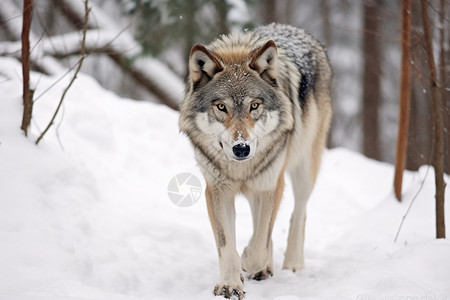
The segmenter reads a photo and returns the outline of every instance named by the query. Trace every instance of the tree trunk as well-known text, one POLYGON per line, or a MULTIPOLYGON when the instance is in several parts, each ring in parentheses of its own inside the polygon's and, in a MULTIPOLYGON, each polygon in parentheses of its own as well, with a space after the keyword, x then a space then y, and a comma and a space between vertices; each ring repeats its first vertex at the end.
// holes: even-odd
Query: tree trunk
MULTIPOLYGON (((330 5, 329 0, 320 0, 320 9, 322 20, 322 28, 323 40, 326 47, 330 47, 332 42, 332 29, 330 19, 331 18, 330 11, 330 5)), ((336 145, 333 145, 333 138, 334 134, 333 130, 330 130, 329 135, 328 133, 326 144, 327 148, 332 148, 336 145)), ((332 122, 334 122, 333 119, 332 122)))
POLYGON ((330 47, 331 43, 332 33, 331 35, 330 12, 330 7, 329 0, 320 0, 320 7, 323 23, 322 21, 323 31, 322 29, 323 34, 324 42, 327 47, 330 47))
MULTIPOLYGON (((227 18, 228 18, 229 5, 227 1, 225 0, 219 0, 216 5, 218 16, 218 25, 220 32, 218 33, 223 34, 228 34, 229 32, 228 22, 227 18)), ((192 46, 194 44, 191 44, 191 48, 192 46)))
POLYGON ((378 112, 381 100, 380 79, 380 72, 381 58, 380 45, 378 39, 378 30, 380 1, 366 1, 364 4, 364 35, 363 40, 364 68, 363 83, 364 87, 363 98, 363 129, 364 133, 363 144, 363 151, 365 155, 371 158, 379 160, 381 157, 379 143, 379 121, 378 112))
POLYGON ((408 136, 407 154, 406 163, 406 168, 410 170, 418 170, 420 166, 427 164, 431 164, 432 153, 432 137, 430 134, 432 128, 430 86, 425 74, 429 74, 429 69, 426 63, 427 59, 427 55, 424 46, 425 42, 424 40, 422 20, 420 5, 412 5, 410 14, 411 20, 411 83, 410 124, 408 136))
POLYGON ((399 119, 397 143, 395 162, 394 190, 397 200, 401 201, 402 182, 404 167, 405 167, 407 146, 409 122, 410 96, 410 48, 411 33, 410 30, 410 15, 411 5, 410 0, 402 0, 402 34, 401 45, 402 51, 401 70, 399 104, 399 119))
POLYGON ((33 0, 24 0, 23 7, 23 16, 22 37, 21 35, 22 43, 22 63, 23 85, 23 106, 24 104, 21 128, 27 137, 28 133, 28 128, 30 124, 32 115, 33 101, 33 93, 30 89, 29 79, 30 71, 30 62, 29 58, 30 54, 30 44, 29 39, 31 22, 33 6, 33 0))
POLYGON ((445 18, 447 8, 445 0, 440 0, 440 11, 439 16, 440 20, 439 41, 440 45, 439 62, 440 78, 441 86, 440 93, 442 109, 443 113, 442 117, 443 121, 443 127, 444 133, 444 172, 449 173, 450 175, 450 133, 449 135, 450 127, 450 91, 445 88, 448 86, 448 79, 446 67, 446 52, 445 45, 446 39, 445 37, 446 29, 448 29, 445 18))
POLYGON ((283 0, 281 3, 279 0, 278 4, 283 4, 280 6, 278 6, 280 13, 277 14, 277 22, 295 25, 296 20, 292 17, 296 15, 295 14, 297 1, 295 0, 283 0))
POLYGON ((271 23, 276 21, 276 1, 274 0, 265 0, 264 11, 264 23, 267 24, 271 23))
POLYGON ((428 10, 426 0, 421 0, 421 4, 423 24, 425 43, 430 71, 429 79, 431 87, 434 128, 434 140, 433 163, 435 172, 436 192, 436 238, 445 238, 445 225, 444 202, 445 184, 443 174, 443 134, 442 129, 440 97, 438 80, 437 79, 437 71, 434 58, 428 13, 428 10))

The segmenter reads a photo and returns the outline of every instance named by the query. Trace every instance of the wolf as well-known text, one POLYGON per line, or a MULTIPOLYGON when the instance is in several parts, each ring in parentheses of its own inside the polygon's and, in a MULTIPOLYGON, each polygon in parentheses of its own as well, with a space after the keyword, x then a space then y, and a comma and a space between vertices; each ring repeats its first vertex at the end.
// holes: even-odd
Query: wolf
POLYGON ((303 30, 289 25, 271 24, 247 32, 224 35, 206 46, 199 44, 194 45, 189 56, 189 76, 184 97, 179 109, 179 130, 186 134, 194 148, 195 156, 206 182, 205 194, 208 212, 218 252, 220 279, 214 290, 214 294, 242 299, 245 293, 243 287, 243 270, 250 279, 261 280, 273 275, 272 240, 272 231, 284 189, 284 176, 287 172, 291 177, 295 199, 294 209, 291 218, 283 268, 295 271, 304 268, 304 254, 303 250, 305 233, 306 205, 316 180, 332 117, 331 89, 332 73, 325 47, 303 30), (240 257, 236 249, 234 197, 241 192, 249 201, 253 220, 253 235, 240 257))

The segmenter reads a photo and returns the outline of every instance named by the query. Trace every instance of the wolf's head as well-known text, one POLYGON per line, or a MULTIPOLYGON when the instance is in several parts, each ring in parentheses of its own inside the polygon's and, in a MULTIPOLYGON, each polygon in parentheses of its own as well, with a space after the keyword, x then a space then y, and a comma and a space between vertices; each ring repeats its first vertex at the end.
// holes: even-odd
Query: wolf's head
POLYGON ((242 44, 235 44, 231 41, 221 41, 218 45, 207 48, 198 44, 193 47, 189 59, 190 78, 185 99, 180 108, 180 127, 192 140, 198 130, 213 138, 208 146, 218 151, 223 151, 231 159, 239 161, 251 159, 257 152, 259 148, 264 149, 264 138, 273 132, 288 120, 282 120, 282 115, 286 115, 286 102, 278 82, 278 56, 276 44, 271 40, 255 49, 248 45, 242 44))

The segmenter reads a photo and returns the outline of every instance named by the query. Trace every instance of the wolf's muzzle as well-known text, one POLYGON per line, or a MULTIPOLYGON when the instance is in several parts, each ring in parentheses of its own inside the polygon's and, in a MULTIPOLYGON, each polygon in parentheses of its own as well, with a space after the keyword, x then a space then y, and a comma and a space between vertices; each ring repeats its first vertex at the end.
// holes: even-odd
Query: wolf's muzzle
POLYGON ((240 143, 236 145, 232 147, 232 149, 235 156, 237 160, 243 160, 247 158, 249 156, 250 152, 250 146, 244 143, 240 143))

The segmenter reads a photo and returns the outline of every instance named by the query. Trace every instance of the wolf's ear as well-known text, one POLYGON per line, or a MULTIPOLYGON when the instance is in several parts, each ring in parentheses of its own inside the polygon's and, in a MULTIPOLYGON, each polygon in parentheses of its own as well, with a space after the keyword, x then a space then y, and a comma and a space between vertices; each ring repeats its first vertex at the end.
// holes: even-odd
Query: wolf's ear
POLYGON ((277 76, 278 60, 277 46, 273 40, 269 40, 266 44, 255 50, 251 55, 251 59, 249 67, 259 73, 262 78, 272 84, 275 84, 277 76))
POLYGON ((205 84, 211 80, 217 72, 223 71, 223 65, 215 55, 209 51, 202 45, 197 44, 192 47, 189 59, 189 65, 190 77, 195 87, 199 85, 205 84))

